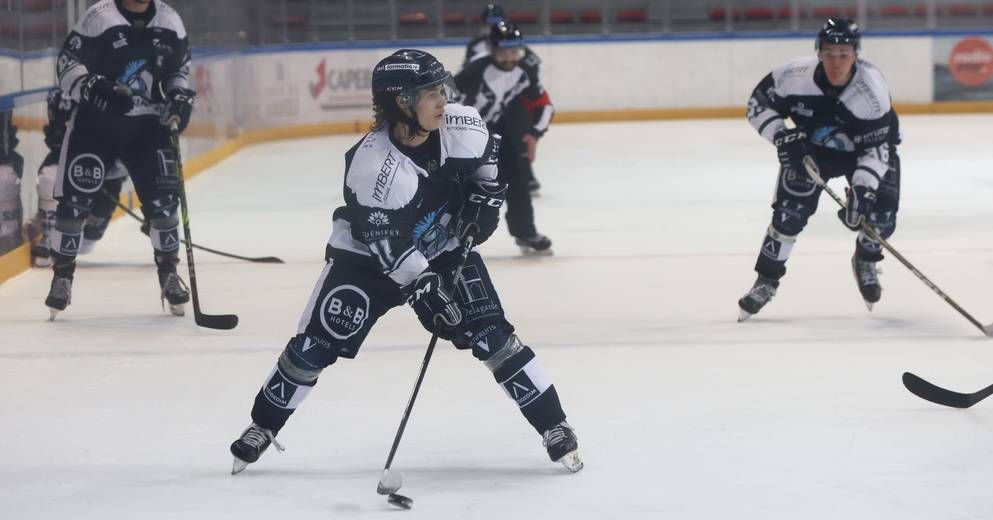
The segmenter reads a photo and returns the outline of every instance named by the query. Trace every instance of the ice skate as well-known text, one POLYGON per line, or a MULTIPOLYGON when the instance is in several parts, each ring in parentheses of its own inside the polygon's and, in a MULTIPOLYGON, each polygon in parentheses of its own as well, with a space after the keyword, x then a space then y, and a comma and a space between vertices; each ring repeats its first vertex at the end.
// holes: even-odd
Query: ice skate
POLYGON ((515 242, 520 248, 522 253, 526 256, 545 256, 554 254, 551 249, 552 241, 546 236, 539 233, 527 238, 516 237, 515 242))
POLYGON ((583 463, 579 455, 577 438, 572 428, 567 422, 563 422, 555 426, 544 432, 543 437, 543 443, 551 460, 560 463, 570 471, 574 473, 580 471, 583 467, 583 463))
POLYGON ((164 307, 168 302, 169 311, 176 316, 183 316, 185 312, 184 304, 188 302, 190 297, 188 286, 176 272, 159 272, 159 281, 161 289, 161 297, 164 307))
POLYGON ((32 266, 40 268, 51 267, 52 263, 50 250, 47 246, 39 245, 32 245, 31 250, 32 266))
POLYGON ((45 301, 45 305, 50 309, 50 321, 53 321, 58 313, 65 310, 71 301, 72 278, 67 276, 60 276, 57 272, 52 281, 50 291, 45 301))
POLYGON ((738 301, 740 312, 738 322, 744 321, 760 311, 776 294, 779 283, 779 281, 759 275, 752 288, 738 301))
POLYGON ((279 451, 284 451, 284 447, 276 441, 273 433, 269 430, 257 425, 253 422, 242 434, 240 438, 233 442, 229 448, 234 458, 232 469, 232 475, 238 474, 246 468, 248 464, 256 462, 271 444, 279 451))
POLYGON ((860 293, 869 311, 873 311, 873 305, 881 299, 881 288, 877 274, 882 272, 876 268, 876 262, 860 260, 854 254, 851 260, 853 273, 860 293))

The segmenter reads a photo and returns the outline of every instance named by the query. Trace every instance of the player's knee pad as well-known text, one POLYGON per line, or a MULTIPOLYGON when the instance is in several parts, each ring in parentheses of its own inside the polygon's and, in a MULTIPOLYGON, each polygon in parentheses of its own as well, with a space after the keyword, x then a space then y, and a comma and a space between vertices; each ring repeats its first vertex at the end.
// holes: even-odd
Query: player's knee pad
POLYGON ((784 236, 796 236, 803 230, 814 210, 814 208, 806 204, 793 200, 787 199, 779 201, 775 204, 772 222, 769 228, 784 236))
POLYGON ((58 199, 58 203, 56 209, 56 220, 83 220, 91 213, 94 202, 94 198, 87 196, 72 195, 58 199))

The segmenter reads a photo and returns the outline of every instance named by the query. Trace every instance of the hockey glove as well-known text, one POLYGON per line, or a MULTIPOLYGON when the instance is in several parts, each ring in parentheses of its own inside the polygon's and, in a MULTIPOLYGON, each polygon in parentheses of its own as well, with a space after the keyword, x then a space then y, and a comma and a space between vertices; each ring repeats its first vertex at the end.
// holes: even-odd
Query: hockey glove
POLYGON ((863 221, 867 221, 876 201, 876 191, 867 186, 861 185, 856 185, 851 188, 846 188, 846 192, 847 204, 845 208, 839 209, 838 215, 845 226, 852 230, 859 230, 863 221))
POLYGON ((806 133, 802 130, 798 128, 779 131, 774 137, 773 143, 777 148, 777 153, 779 161, 782 167, 797 172, 804 172, 802 163, 803 157, 809 154, 808 142, 806 133))
POLYGON ((450 339, 452 331, 462 320, 462 313, 458 305, 453 299, 441 286, 442 280, 440 276, 434 272, 426 271, 407 287, 408 295, 407 302, 414 310, 422 324, 426 329, 432 332, 437 332, 440 337, 450 339))
POLYGON ((466 191, 466 201, 459 218, 457 228, 458 235, 462 239, 472 235, 476 244, 480 244, 487 240, 497 228, 499 221, 500 209, 505 200, 507 185, 496 181, 481 181, 471 183, 466 191))
POLYGON ((131 97, 131 91, 127 86, 115 83, 100 74, 90 74, 85 79, 80 91, 81 101, 93 107, 102 112, 107 112, 115 114, 125 114, 133 109, 134 103, 131 97))
POLYGON ((182 133, 189 123, 192 113, 194 103, 196 96, 196 92, 190 89, 178 88, 168 92, 165 110, 160 119, 161 124, 168 127, 175 124, 179 132, 182 133))

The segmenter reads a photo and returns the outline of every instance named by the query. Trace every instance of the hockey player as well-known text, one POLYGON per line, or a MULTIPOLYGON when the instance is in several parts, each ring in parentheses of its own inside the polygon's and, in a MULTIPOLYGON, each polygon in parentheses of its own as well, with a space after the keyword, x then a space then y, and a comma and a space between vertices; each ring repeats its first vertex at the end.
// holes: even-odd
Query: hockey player
MULTIPOLYGON (((896 149, 899 139, 898 123, 887 84, 879 70, 859 56, 861 31, 851 19, 829 18, 819 33, 816 42, 817 56, 795 60, 767 75, 754 90, 747 109, 747 118, 760 134, 776 146, 780 165, 772 217, 755 266, 758 276, 752 288, 739 300, 740 322, 756 313, 775 295, 796 239, 817 207, 821 189, 807 173, 801 162, 808 155, 815 159, 824 179, 843 176, 848 180, 847 207, 837 213, 844 225, 857 232, 865 220, 884 238, 891 236, 895 229, 899 198, 900 164, 896 149), (796 125, 789 129, 784 121, 788 118, 796 125)), ((851 265, 857 286, 869 309, 882 295, 875 264, 883 259, 880 245, 859 230, 851 265)))
MULTIPOLYGON (((50 267, 51 261, 48 240, 49 234, 55 223, 57 202, 54 193, 58 170, 60 152, 67 125, 75 106, 71 99, 63 96, 61 90, 56 87, 49 91, 47 103, 48 107, 48 124, 44 127, 45 144, 50 149, 38 171, 37 188, 39 205, 36 217, 28 224, 37 236, 32 238, 31 256, 36 267, 50 267)), ((84 224, 79 250, 79 254, 84 255, 92 251, 97 241, 101 239, 107 228, 116 206, 115 202, 127 177, 127 171, 119 161, 115 161, 114 165, 106 175, 102 189, 98 192, 91 211, 84 224)))
POLYGON ((56 65, 62 94, 77 103, 63 144, 54 191, 57 200, 56 221, 49 237, 54 274, 50 292, 45 302, 54 316, 70 304, 72 282, 84 223, 91 213, 103 186, 108 168, 118 159, 131 173, 135 189, 151 225, 151 240, 163 299, 174 315, 182 315, 190 293, 176 271, 178 260, 178 210, 180 181, 170 126, 182 131, 190 120, 195 93, 188 87, 190 48, 183 22, 175 11, 160 0, 101 0, 88 9, 67 37, 56 65))
POLYGON ((469 42, 466 48, 466 52, 462 67, 463 69, 475 60, 489 56, 490 52, 489 39, 490 30, 495 25, 507 21, 506 12, 502 7, 496 4, 487 4, 480 16, 480 33, 469 42))
MULTIPOLYGON (((466 53, 462 67, 463 70, 472 62, 489 56, 491 52, 491 47, 489 39, 492 27, 506 21, 507 17, 503 8, 495 4, 487 4, 480 16, 481 26, 480 34, 469 42, 466 48, 466 53)), ((516 102, 505 109, 504 117, 520 118, 521 122, 533 117, 532 110, 543 110, 542 105, 531 105, 526 98, 520 97, 516 102)), ((533 196, 537 196, 541 186, 535 175, 532 165, 535 159, 536 147, 536 141, 528 142, 528 148, 521 151, 527 154, 528 160, 525 167, 528 177, 528 187, 533 196)), ((539 78, 542 77, 540 59, 529 46, 523 45, 524 56, 521 60, 534 67, 539 78)))
POLYGON ((529 346, 523 343, 506 317, 481 255, 470 251, 461 278, 452 280, 463 255, 464 240, 471 235, 477 244, 485 241, 497 227, 505 187, 497 179, 496 166, 500 137, 490 134, 475 108, 450 103, 451 74, 430 54, 405 48, 383 59, 373 68, 372 83, 375 119, 373 129, 345 154, 344 203, 333 212, 333 227, 326 250, 326 264, 300 320, 299 326, 256 396, 251 413, 252 423, 229 448, 234 457, 233 474, 242 471, 272 444, 285 423, 311 391, 323 370, 341 358, 354 358, 367 335, 381 316, 406 301, 426 328, 472 354, 484 364, 542 438, 550 458, 577 472, 581 467, 576 437, 560 404, 557 392, 529 346))
POLYGON ((19 141, 11 112, 0 112, 0 255, 5 253, 19 246, 22 242, 21 222, 23 217, 23 210, 21 198, 21 181, 23 173, 23 158, 16 150, 19 141))
POLYGON ((472 62, 454 78, 458 88, 465 95, 464 104, 477 108, 491 132, 503 136, 500 158, 500 178, 508 184, 506 216, 510 233, 525 253, 551 253, 551 240, 536 230, 532 199, 528 184, 531 177, 530 164, 533 159, 538 140, 548 130, 554 111, 550 99, 542 84, 536 62, 525 59, 523 36, 517 27, 502 22, 492 27, 489 39, 490 55, 472 62), (523 106, 533 110, 533 117, 523 106))

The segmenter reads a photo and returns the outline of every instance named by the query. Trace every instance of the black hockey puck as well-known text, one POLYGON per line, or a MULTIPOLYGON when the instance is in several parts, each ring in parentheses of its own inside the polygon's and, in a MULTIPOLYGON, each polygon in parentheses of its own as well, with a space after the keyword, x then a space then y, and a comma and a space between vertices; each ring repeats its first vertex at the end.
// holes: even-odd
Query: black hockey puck
POLYGON ((388 495, 388 503, 403 509, 412 509, 413 502, 411 498, 398 494, 394 493, 388 495))

